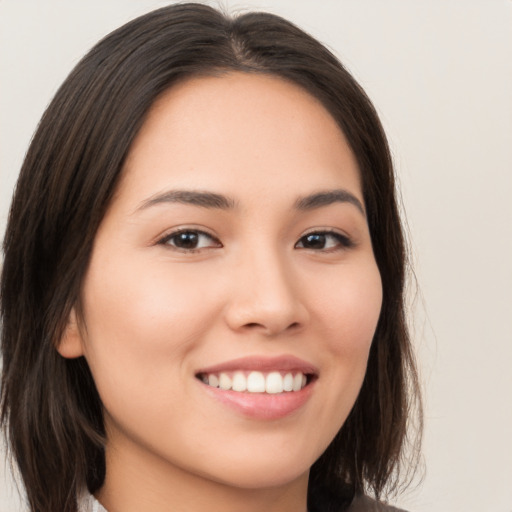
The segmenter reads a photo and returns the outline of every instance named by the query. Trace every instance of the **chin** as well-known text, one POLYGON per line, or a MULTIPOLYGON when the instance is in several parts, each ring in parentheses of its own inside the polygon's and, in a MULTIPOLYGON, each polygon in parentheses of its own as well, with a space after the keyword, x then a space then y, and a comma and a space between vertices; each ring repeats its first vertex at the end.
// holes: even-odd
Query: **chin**
POLYGON ((248 490, 259 490, 285 486, 304 479, 307 481, 310 467, 298 469, 297 471, 291 471, 290 467, 285 468, 281 465, 277 466, 272 461, 262 466, 257 467, 237 468, 233 467, 225 468, 224 474, 221 478, 211 475, 210 479, 230 487, 248 490))
POLYGON ((295 451, 298 445, 302 448, 294 453, 289 447, 275 448, 271 450, 261 448, 257 450, 247 451, 240 456, 240 452, 232 457, 225 453, 223 458, 215 457, 217 463, 208 467, 203 475, 210 480, 232 487, 242 489, 261 489, 285 486, 294 482, 308 479, 310 468, 320 454, 310 453, 303 449, 304 444, 298 442, 295 451))

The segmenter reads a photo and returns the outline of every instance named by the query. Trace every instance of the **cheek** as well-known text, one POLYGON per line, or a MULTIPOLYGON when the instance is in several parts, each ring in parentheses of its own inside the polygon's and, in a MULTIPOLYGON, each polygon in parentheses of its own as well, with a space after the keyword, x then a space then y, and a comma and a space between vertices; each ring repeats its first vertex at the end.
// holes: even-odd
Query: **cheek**
POLYGON ((168 341, 171 334, 177 330, 197 324, 198 304, 198 294, 203 292, 201 284, 204 280, 199 276, 168 264, 164 261, 149 261, 142 258, 132 257, 117 261, 115 265, 102 264, 96 266, 94 259, 86 279, 84 292, 85 302, 85 315, 90 325, 99 333, 110 331, 122 333, 128 332, 141 334, 141 340, 150 341, 149 333, 157 333, 162 328, 161 336, 168 341))
POLYGON ((367 356, 379 318, 382 302, 382 286, 379 272, 376 263, 372 260, 358 268, 352 268, 340 273, 339 277, 326 281, 323 293, 319 294, 315 300, 317 317, 321 319, 321 324, 325 332, 325 339, 329 341, 329 349, 340 356, 352 356, 358 358, 363 358, 367 356))
POLYGON ((314 412, 315 426, 308 434, 309 439, 317 441, 313 445, 319 449, 317 458, 333 439, 347 418, 357 398, 366 372, 368 356, 380 312, 382 299, 382 291, 380 275, 374 261, 369 259, 367 263, 340 268, 338 272, 330 273, 330 279, 317 280, 321 285, 310 291, 312 318, 317 336, 316 341, 317 353, 322 362, 320 377, 316 384, 318 394, 323 397, 314 412))
POLYGON ((340 410, 342 423, 356 399, 365 376, 369 352, 379 317, 382 303, 382 289, 380 276, 376 264, 372 261, 367 264, 348 273, 335 282, 331 282, 323 299, 318 301, 321 306, 317 309, 323 331, 321 336, 324 341, 325 354, 330 363, 328 367, 329 376, 328 381, 332 388, 333 410, 340 410))
POLYGON ((120 259, 113 265, 99 255, 97 260, 93 259, 84 285, 84 314, 86 321, 85 353, 99 389, 103 380, 109 381, 115 379, 127 387, 127 392, 132 392, 139 386, 155 379, 157 375, 168 373, 169 365, 179 366, 186 354, 193 350, 203 334, 217 317, 217 303, 202 283, 206 282, 202 276, 184 272, 182 268, 172 273, 166 261, 142 262, 136 257, 120 259))

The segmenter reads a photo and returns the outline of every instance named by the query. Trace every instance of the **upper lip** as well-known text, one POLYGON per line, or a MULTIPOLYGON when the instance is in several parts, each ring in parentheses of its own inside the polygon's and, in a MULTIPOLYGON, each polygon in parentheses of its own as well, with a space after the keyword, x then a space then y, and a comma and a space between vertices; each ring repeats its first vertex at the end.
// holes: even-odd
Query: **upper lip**
POLYGON ((278 371, 295 371, 304 373, 318 375, 318 370, 314 365, 295 356, 289 355, 283 355, 278 357, 256 356, 242 357, 224 362, 197 370, 197 374, 209 374, 234 371, 239 370, 244 371, 259 371, 263 372, 278 371))

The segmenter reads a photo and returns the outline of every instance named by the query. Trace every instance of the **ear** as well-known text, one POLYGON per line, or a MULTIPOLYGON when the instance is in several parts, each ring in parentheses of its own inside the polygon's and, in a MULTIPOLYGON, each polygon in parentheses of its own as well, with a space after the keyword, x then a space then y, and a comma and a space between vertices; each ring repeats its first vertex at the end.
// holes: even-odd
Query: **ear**
POLYGON ((65 358, 77 358, 84 355, 83 346, 83 342, 78 323, 75 309, 73 308, 70 313, 63 335, 56 348, 60 355, 65 358))

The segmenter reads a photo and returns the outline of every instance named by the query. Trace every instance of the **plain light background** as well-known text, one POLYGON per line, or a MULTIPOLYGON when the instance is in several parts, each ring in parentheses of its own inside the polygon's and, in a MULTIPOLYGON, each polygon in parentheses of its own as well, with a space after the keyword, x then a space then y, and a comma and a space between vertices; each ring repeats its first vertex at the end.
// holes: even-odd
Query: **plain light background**
MULTIPOLYGON (((512 0, 244 0, 221 2, 231 11, 246 8, 270 11, 290 19, 330 47, 361 83, 376 105, 390 139, 408 221, 419 291, 414 312, 415 336, 425 393, 424 483, 395 500, 398 505, 415 512, 512 512, 512 67, 512 0)), ((148 0, 91 0, 81 2, 61 0, 0 0, 0 234, 4 232, 10 196, 27 146, 43 110, 72 67, 99 38, 135 16, 171 2, 148 0)), ((0 512, 24 511, 9 475, 9 469, 0 451, 0 512)))

